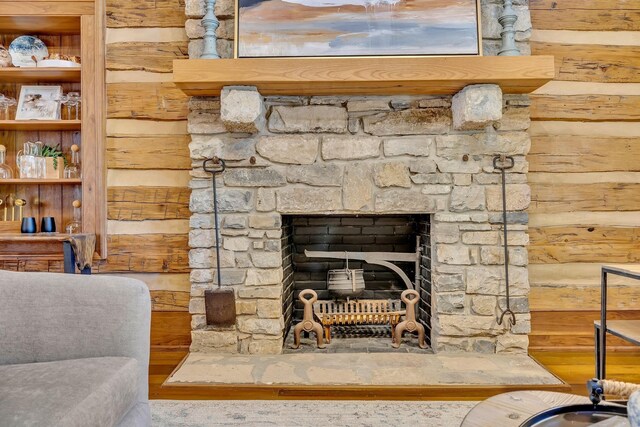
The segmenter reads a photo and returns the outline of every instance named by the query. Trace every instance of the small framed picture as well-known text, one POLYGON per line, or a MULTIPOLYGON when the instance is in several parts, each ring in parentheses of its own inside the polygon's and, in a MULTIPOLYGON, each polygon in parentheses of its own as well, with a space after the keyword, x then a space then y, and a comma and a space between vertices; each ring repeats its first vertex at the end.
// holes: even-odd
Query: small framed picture
POLYGON ((60 120, 60 115, 59 100, 62 94, 62 86, 22 86, 16 113, 16 120, 60 120))

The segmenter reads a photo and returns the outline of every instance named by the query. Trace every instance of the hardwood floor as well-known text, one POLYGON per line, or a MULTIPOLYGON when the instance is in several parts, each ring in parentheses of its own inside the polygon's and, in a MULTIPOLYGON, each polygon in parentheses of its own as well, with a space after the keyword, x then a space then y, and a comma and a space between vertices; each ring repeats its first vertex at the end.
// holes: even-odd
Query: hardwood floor
MULTIPOLYGON (((164 381, 178 365, 188 352, 188 347, 153 347, 151 353, 149 386, 151 399, 212 399, 211 390, 203 387, 161 387, 164 381)), ((573 393, 580 395, 586 395, 586 381, 594 376, 594 355, 592 351, 577 350, 573 351, 533 351, 531 355, 550 371, 569 384, 573 393)), ((640 383, 640 350, 633 349, 629 351, 612 352, 608 356, 608 378, 636 383, 640 383)), ((259 398, 259 394, 238 390, 237 398, 259 398)), ((428 393, 416 398, 426 400, 436 400, 437 396, 428 393)), ((348 399, 349 395, 334 396, 334 398, 348 399)), ((504 391, 496 387, 495 395, 504 391)), ((467 399, 474 398, 473 394, 468 394, 467 399)), ((234 398, 227 394, 224 398, 234 398)), ((307 397, 313 399, 313 394, 307 397)))

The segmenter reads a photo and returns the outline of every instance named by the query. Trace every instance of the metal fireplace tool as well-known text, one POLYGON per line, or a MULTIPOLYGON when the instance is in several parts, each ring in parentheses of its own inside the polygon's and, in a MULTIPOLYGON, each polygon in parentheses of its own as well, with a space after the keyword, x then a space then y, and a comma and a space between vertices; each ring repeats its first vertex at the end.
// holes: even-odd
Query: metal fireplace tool
POLYGON ((212 290, 204 290, 205 306, 207 325, 216 326, 231 326, 235 324, 236 317, 235 294, 233 289, 222 289, 219 224, 217 196, 216 175, 222 173, 225 169, 225 162, 221 159, 215 157, 204 160, 203 165, 203 169, 212 174, 213 206, 215 226, 215 244, 216 256, 217 288, 212 290))
POLYGON ((501 171, 501 180, 503 216, 503 237, 505 276, 505 285, 506 307, 501 313, 498 320, 499 325, 503 324, 505 316, 509 316, 510 323, 509 327, 510 327, 516 324, 516 318, 514 313, 510 307, 510 294, 509 271, 508 237, 507 222, 506 188, 506 170, 514 168, 514 159, 512 156, 500 155, 496 155, 493 159, 493 168, 501 171))

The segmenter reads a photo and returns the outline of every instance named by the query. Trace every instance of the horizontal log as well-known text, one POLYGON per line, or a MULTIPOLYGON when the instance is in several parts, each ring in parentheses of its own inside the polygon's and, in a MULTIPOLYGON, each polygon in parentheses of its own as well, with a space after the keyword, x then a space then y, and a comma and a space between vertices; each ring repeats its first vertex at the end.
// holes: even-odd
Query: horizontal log
POLYGON ((96 273, 111 272, 154 272, 185 273, 190 271, 188 257, 189 248, 187 235, 176 235, 158 234, 156 235, 113 235, 107 237, 108 259, 95 262, 93 268, 96 273))
POLYGON ((187 135, 136 137, 108 137, 106 143, 106 152, 107 168, 112 169, 160 169, 191 170, 190 152, 188 147, 191 138, 187 135))
POLYGON ((135 27, 183 27, 186 20, 184 12, 184 0, 139 0, 135 2, 131 2, 131 0, 109 0, 106 7, 107 27, 112 28, 135 27))
POLYGON ((2 11, 2 15, 18 15, 20 16, 25 15, 38 16, 43 15, 68 16, 93 15, 95 12, 95 5, 94 1, 50 1, 46 2, 38 1, 26 1, 4 0, 0 2, 0 11, 2 11))
POLYGON ((556 95, 535 95, 531 95, 531 120, 596 121, 635 121, 640 120, 640 96, 593 95, 560 96, 556 95))
POLYGON ((64 272, 63 260, 32 259, 17 259, 15 260, 0 260, 0 270, 28 272, 51 272, 60 273, 64 272))
POLYGON ((592 82, 610 82, 627 83, 640 82, 640 74, 638 70, 640 66, 640 46, 581 45, 569 44, 561 44, 531 41, 532 55, 555 55, 556 80, 592 82))
POLYGON ((575 226, 573 227, 546 227, 529 229, 530 244, 529 249, 529 261, 534 264, 557 263, 594 262, 613 263, 633 263, 640 262, 640 229, 634 228, 587 226, 575 226))
POLYGON ((587 31, 636 31, 640 29, 640 8, 637 6, 638 2, 624 2, 612 0, 603 2, 582 0, 574 1, 540 0, 530 0, 531 19, 533 28, 537 30, 564 30, 587 31))
POLYGON ((173 60, 178 59, 188 59, 188 43, 185 41, 167 42, 158 43, 146 42, 114 43, 107 45, 106 62, 106 66, 108 70, 140 70, 153 72, 168 73, 172 72, 173 68, 173 60))
POLYGON ((190 292, 162 291, 150 291, 151 296, 152 310, 156 311, 175 312, 188 311, 190 296, 190 292))
POLYGON ((190 333, 191 329, 190 323, 192 318, 188 312, 164 312, 154 311, 151 315, 151 346, 168 346, 173 347, 190 345, 191 339, 190 333))
MULTIPOLYGON (((580 263, 558 264, 533 264, 529 265, 529 279, 532 287, 551 287, 574 286, 578 287, 583 286, 596 288, 600 286, 600 279, 602 263, 580 263)), ((632 279, 624 278, 613 274, 608 281, 611 286, 622 288, 632 286, 637 286, 638 282, 632 279)))
POLYGON ((531 183, 532 202, 529 209, 530 213, 542 213, 582 211, 637 211, 640 205, 640 184, 613 183, 567 184, 562 185, 543 183, 531 183))
POLYGON ((188 219, 191 215, 189 209, 190 189, 181 187, 109 187, 107 193, 108 219, 113 220, 138 221, 147 220, 180 219, 188 219))
MULTIPOLYGON (((585 347, 593 351, 594 345, 594 331, 593 320, 600 320, 600 310, 594 311, 531 311, 531 333, 529 337, 529 343, 530 349, 571 348, 585 347)), ((636 310, 621 311, 611 310, 607 314, 608 319, 632 320, 640 318, 640 311, 636 310)), ((619 338, 609 335, 607 339, 608 349, 613 350, 617 348, 632 348, 632 344, 619 338)))
POLYGON ((640 158, 640 141, 636 138, 592 137, 565 135, 533 135, 528 159, 530 172, 600 172, 623 171, 640 171, 640 162, 636 159, 640 158))
POLYGON ((159 83, 113 83, 107 85, 107 119, 147 119, 167 121, 176 120, 186 120, 188 113, 188 97, 172 83, 163 82, 159 83))
MULTIPOLYGON (((588 286, 563 285, 553 286, 535 286, 532 282, 529 298, 529 306, 532 311, 594 311, 599 310, 601 301, 600 298, 600 285, 588 286)), ((640 305, 640 293, 636 283, 626 286, 610 287, 608 303, 609 309, 616 310, 636 310, 640 305)))

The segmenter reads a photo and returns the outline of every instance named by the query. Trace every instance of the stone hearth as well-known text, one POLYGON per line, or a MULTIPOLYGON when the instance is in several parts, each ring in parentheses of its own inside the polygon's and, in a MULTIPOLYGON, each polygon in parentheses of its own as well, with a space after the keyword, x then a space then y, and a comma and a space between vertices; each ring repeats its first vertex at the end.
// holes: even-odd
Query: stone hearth
POLYGON ((337 216, 430 215, 431 234, 430 310, 431 342, 434 351, 526 352, 530 327, 526 246, 528 242, 526 209, 530 201, 525 154, 529 148, 529 101, 525 95, 503 95, 497 85, 468 86, 454 96, 331 97, 263 96, 253 87, 226 87, 219 98, 192 98, 190 102, 189 130, 192 136, 191 155, 193 159, 190 244, 192 337, 191 352, 281 354, 286 326, 283 310, 283 215, 304 215, 337 216), (235 327, 220 330, 206 325, 203 291, 215 285, 215 264, 213 206, 210 176, 202 170, 202 159, 217 156, 227 161, 227 170, 218 178, 221 219, 223 285, 235 289, 238 318, 235 327), (501 203, 500 176, 491 164, 494 154, 512 154, 516 166, 507 173, 512 306, 518 323, 509 329, 497 324, 497 315, 504 304, 504 276, 501 234, 501 203))

